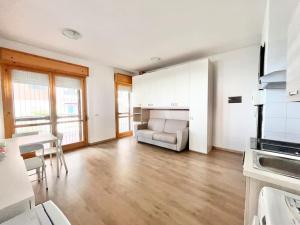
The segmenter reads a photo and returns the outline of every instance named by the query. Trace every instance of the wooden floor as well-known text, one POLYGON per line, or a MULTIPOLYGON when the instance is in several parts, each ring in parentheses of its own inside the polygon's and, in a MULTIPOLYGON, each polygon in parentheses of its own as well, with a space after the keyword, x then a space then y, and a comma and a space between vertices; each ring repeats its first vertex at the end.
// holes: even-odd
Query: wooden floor
POLYGON ((34 189, 38 203, 51 199, 58 205, 68 218, 72 225, 198 225, 243 225, 245 181, 242 175, 242 155, 221 151, 213 151, 207 156, 191 152, 183 152, 179 153, 145 144, 139 144, 132 138, 126 138, 64 154, 69 168, 68 176, 62 171, 60 179, 56 179, 55 164, 52 168, 47 160, 47 168, 49 184, 49 190, 47 195, 42 184, 33 183, 34 189))

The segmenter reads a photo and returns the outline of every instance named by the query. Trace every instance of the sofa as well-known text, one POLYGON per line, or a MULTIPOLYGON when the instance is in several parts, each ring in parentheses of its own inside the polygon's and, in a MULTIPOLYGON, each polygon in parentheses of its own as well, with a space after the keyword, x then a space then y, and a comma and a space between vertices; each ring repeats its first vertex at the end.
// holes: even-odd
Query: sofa
POLYGON ((134 129, 135 137, 138 142, 142 142, 159 146, 177 151, 181 151, 185 149, 188 141, 189 130, 188 127, 188 121, 183 120, 165 119, 155 118, 151 118, 147 123, 139 124, 135 125, 134 129))

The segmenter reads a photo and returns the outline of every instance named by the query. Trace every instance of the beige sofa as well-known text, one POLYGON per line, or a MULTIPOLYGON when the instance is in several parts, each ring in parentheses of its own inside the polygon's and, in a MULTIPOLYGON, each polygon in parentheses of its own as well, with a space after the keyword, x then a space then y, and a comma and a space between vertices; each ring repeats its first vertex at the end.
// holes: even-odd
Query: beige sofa
POLYGON ((139 124, 135 126, 135 136, 137 141, 151 144, 159 146, 177 151, 181 151, 185 149, 188 141, 188 121, 182 120, 165 119, 151 118, 147 124, 139 124))

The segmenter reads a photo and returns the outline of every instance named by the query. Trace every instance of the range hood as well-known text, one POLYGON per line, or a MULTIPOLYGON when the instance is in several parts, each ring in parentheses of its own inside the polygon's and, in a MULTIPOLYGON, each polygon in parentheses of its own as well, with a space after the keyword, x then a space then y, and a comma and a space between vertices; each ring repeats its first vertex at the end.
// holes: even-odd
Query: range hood
POLYGON ((261 77, 260 78, 260 88, 263 89, 286 89, 286 70, 282 70, 280 71, 276 71, 265 75, 261 77))

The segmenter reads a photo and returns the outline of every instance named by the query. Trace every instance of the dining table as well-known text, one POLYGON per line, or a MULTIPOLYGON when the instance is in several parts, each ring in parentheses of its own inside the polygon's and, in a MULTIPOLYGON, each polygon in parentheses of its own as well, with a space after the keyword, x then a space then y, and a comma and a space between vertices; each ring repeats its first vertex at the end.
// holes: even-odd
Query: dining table
POLYGON ((13 138, 19 147, 24 146, 26 146, 34 144, 55 144, 56 148, 56 161, 57 167, 57 176, 58 178, 60 173, 59 160, 59 156, 58 158, 59 153, 58 142, 58 138, 52 134, 50 133, 40 133, 38 134, 26 136, 17 137, 13 138))
MULTIPOLYGON (((33 190, 25 165, 24 161, 20 153, 20 147, 29 145, 34 144, 55 144, 56 148, 56 156, 58 156, 59 152, 58 145, 58 138, 50 133, 39 133, 39 134, 27 136, 17 137, 5 140, 5 156, 0 159, 0 223, 5 221, 15 216, 24 212, 32 209, 35 205, 35 198, 33 190)), ((57 177, 59 177, 60 170, 59 165, 59 158, 60 157, 56 157, 57 166, 57 177)))

